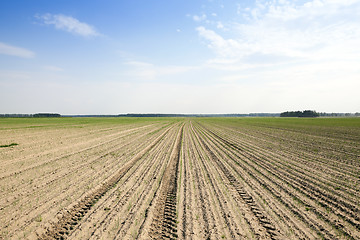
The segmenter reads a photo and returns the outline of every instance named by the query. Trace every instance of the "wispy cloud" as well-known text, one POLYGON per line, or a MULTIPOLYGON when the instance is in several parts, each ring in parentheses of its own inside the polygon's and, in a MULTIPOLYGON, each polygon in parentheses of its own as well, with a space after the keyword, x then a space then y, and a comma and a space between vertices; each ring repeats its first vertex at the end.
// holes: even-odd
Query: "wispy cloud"
MULTIPOLYGON (((238 6, 236 17, 229 19, 219 19, 226 27, 226 31, 220 28, 213 22, 202 21, 197 23, 196 30, 203 44, 215 55, 204 64, 204 69, 216 73, 209 76, 217 79, 213 82, 230 86, 227 95, 236 98, 238 103, 241 99, 231 90, 236 89, 240 92, 245 90, 244 97, 249 92, 253 92, 252 100, 257 106, 253 105, 248 109, 262 108, 266 105, 271 109, 300 109, 305 107, 326 111, 335 111, 331 109, 357 111, 359 104, 360 98, 356 98, 360 83, 360 73, 359 69, 360 57, 360 0, 303 0, 299 1, 283 0, 258 0, 250 6, 245 1, 238 6)), ((245 109, 250 104, 246 99, 245 109)))
POLYGON ((54 25, 56 29, 63 30, 71 33, 76 35, 85 36, 83 37, 99 36, 101 35, 94 27, 86 23, 82 22, 81 22, 77 19, 73 17, 64 15, 62 14, 52 14, 46 13, 48 14, 40 15, 36 15, 35 17, 41 20, 44 24, 49 25, 54 25))
POLYGON ((207 19, 207 16, 204 14, 200 15, 201 16, 197 15, 194 15, 193 18, 194 21, 199 22, 203 21, 207 19))
POLYGON ((35 53, 29 50, 22 48, 10 45, 0 42, 0 54, 9 55, 11 56, 15 56, 25 58, 33 58, 35 55, 35 53))
POLYGON ((242 63, 257 64, 277 64, 291 60, 306 61, 341 60, 352 60, 359 59, 360 51, 360 18, 358 14, 360 10, 360 0, 312 0, 301 4, 297 1, 268 1, 258 0, 253 7, 239 7, 238 13, 242 20, 235 23, 227 24, 230 28, 226 36, 206 25, 195 28, 197 32, 205 41, 208 47, 214 51, 218 58, 237 60, 237 64, 242 63))
POLYGON ((238 56, 239 49, 240 51, 242 47, 243 47, 240 42, 234 39, 228 38, 230 39, 226 39, 212 30, 206 29, 206 28, 202 26, 197 28, 196 29, 201 37, 208 41, 208 42, 207 46, 220 56, 225 57, 238 56))
POLYGON ((222 22, 218 21, 216 27, 219 29, 224 29, 224 24, 223 26, 222 22))

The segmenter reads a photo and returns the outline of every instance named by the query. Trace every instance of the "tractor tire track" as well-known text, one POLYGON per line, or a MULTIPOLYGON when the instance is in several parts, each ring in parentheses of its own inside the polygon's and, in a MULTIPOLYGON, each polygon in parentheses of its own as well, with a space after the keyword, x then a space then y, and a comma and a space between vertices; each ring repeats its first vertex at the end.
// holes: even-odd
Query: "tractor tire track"
POLYGON ((156 140, 143 150, 137 154, 134 158, 113 176, 92 193, 91 193, 86 196, 63 214, 59 221, 55 223, 45 231, 43 235, 39 236, 39 239, 65 239, 68 234, 70 233, 83 217, 101 197, 105 195, 105 193, 115 186, 120 180, 133 166, 136 162, 140 159, 149 151, 160 142, 160 141, 166 134, 170 128, 169 128, 162 134, 156 138, 156 140))
MULTIPOLYGON (((353 239, 352 235, 355 230, 347 230, 345 226, 337 227, 342 225, 341 221, 332 219, 327 216, 329 209, 333 209, 333 211, 339 217, 350 223, 353 227, 359 228, 358 219, 353 211, 356 211, 356 206, 349 206, 350 211, 338 204, 344 202, 341 200, 332 201, 333 196, 323 191, 317 190, 317 188, 305 181, 304 176, 296 174, 291 175, 288 173, 292 173, 292 169, 288 169, 287 171, 282 171, 280 166, 276 168, 272 165, 269 156, 266 157, 267 161, 261 161, 259 157, 254 155, 258 151, 242 151, 241 153, 256 164, 252 166, 255 169, 257 165, 268 172, 266 173, 262 173, 263 176, 275 184, 293 198, 303 202, 308 207, 310 211, 317 215, 319 219, 328 223, 350 239, 353 239), (280 185, 276 179, 281 179, 291 184, 293 188, 308 199, 303 201, 301 196, 295 195, 284 187, 280 182, 280 185), (328 210, 321 211, 314 203, 312 206, 305 203, 311 201, 316 201, 321 204, 321 207, 328 210), (271 180, 268 173, 277 178, 271 180), (338 210, 345 212, 348 215, 342 215, 338 210)), ((334 239, 334 236, 321 226, 317 227, 317 224, 309 224, 316 228, 319 233, 322 231, 327 234, 330 238, 334 239)), ((319 186, 318 184, 314 184, 315 186, 319 186)))
MULTIPOLYGON (((265 230, 264 232, 260 230, 255 233, 259 238, 264 239, 279 239, 280 233, 275 227, 275 226, 263 212, 262 212, 253 199, 244 189, 235 177, 231 173, 226 167, 219 159, 210 147, 204 140, 201 136, 199 132, 199 140, 202 144, 211 158, 219 167, 223 172, 230 182, 234 187, 240 196, 257 219, 260 224, 265 230)), ((253 229, 256 230, 255 226, 253 229)))
POLYGON ((178 168, 184 129, 184 125, 182 125, 178 133, 172 152, 170 161, 165 171, 163 178, 158 200, 155 207, 155 211, 151 226, 149 233, 149 237, 152 239, 175 239, 179 236, 177 235, 176 216, 177 190, 178 168))

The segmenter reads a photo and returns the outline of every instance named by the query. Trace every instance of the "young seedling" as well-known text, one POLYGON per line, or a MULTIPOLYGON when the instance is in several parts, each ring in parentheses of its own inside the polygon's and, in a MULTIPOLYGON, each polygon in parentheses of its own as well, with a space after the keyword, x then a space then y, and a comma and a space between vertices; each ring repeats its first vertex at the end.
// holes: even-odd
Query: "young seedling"
POLYGON ((3 148, 16 146, 19 144, 16 143, 13 143, 5 145, 0 145, 0 148, 3 148))

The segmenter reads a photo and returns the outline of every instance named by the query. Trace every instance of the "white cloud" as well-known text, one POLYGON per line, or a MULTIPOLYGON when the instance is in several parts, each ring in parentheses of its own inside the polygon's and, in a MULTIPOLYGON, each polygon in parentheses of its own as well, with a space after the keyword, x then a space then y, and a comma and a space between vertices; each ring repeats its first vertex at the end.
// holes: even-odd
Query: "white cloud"
POLYGON ((203 14, 199 16, 198 15, 194 15, 193 18, 194 21, 199 22, 203 21, 207 19, 207 16, 204 14, 203 14))
POLYGON ((221 36, 212 30, 206 29, 205 27, 201 26, 196 28, 200 36, 209 41, 208 46, 210 48, 216 52, 219 55, 223 57, 227 57, 236 56, 238 51, 242 48, 242 45, 237 41, 233 39, 225 39, 221 36))
MULTIPOLYGON (((252 93, 242 106, 251 110, 259 109, 277 111, 308 108, 320 111, 357 111, 360 101, 357 92, 360 86, 360 43, 360 0, 304 0, 300 1, 280 0, 257 0, 253 6, 242 5, 238 7, 237 17, 230 16, 232 20, 221 19, 221 23, 226 26, 226 32, 215 24, 204 22, 196 30, 202 41, 215 55, 204 64, 204 69, 216 74, 208 75, 208 79, 212 78, 218 84, 231 85, 240 92, 248 91, 252 93)), ((241 98, 235 97, 237 91, 229 91, 228 96, 238 100, 239 106, 241 98)))
POLYGON ((243 63, 250 59, 259 58, 257 62, 264 62, 267 58, 269 63, 274 63, 272 56, 277 59, 276 64, 280 58, 288 61, 289 59, 303 61, 337 59, 359 59, 360 49, 360 17, 358 13, 360 10, 360 0, 318 0, 308 1, 301 5, 296 5, 297 1, 257 1, 253 8, 243 7, 239 7, 240 15, 244 16, 243 21, 230 25, 232 26, 227 33, 225 37, 213 30, 203 27, 197 27, 198 34, 206 41, 208 47, 214 51, 219 58, 233 58, 243 63))
POLYGON ((0 42, 0 54, 2 54, 7 55, 20 57, 25 58, 33 58, 35 55, 35 53, 29 50, 22 48, 14 46, 13 46, 0 42))
POLYGON ((218 21, 216 27, 219 29, 224 29, 224 25, 222 24, 223 23, 219 21, 219 23, 218 21))
POLYGON ((66 31, 72 33, 76 35, 85 36, 83 37, 97 36, 101 35, 101 34, 97 32, 95 28, 87 23, 81 22, 77 19, 70 16, 68 16, 60 14, 45 14, 43 15, 36 15, 35 17, 43 21, 44 24, 49 25, 54 25, 56 29, 58 29, 66 31))
MULTIPOLYGON (((359 3, 359 0, 313 0, 305 2, 303 5, 296 5, 296 3, 287 1, 279 2, 278 4, 274 3, 266 5, 263 9, 265 14, 269 17, 274 18, 279 18, 285 20, 292 20, 302 18, 313 19, 319 17, 333 17, 339 14, 343 14, 350 10, 351 11, 357 10, 359 6, 355 5, 359 3), (351 8, 355 7, 355 9, 351 8)), ((258 10, 260 8, 255 8, 258 10)))

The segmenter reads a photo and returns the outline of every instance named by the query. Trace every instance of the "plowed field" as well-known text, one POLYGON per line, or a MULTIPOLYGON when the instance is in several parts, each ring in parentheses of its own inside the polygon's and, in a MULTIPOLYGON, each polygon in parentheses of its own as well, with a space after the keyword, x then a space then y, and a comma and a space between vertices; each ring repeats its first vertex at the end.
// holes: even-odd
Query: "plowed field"
POLYGON ((60 118, 56 119, 0 119, 0 206, 0 239, 332 239, 360 239, 360 119, 299 119, 255 118, 60 118))

